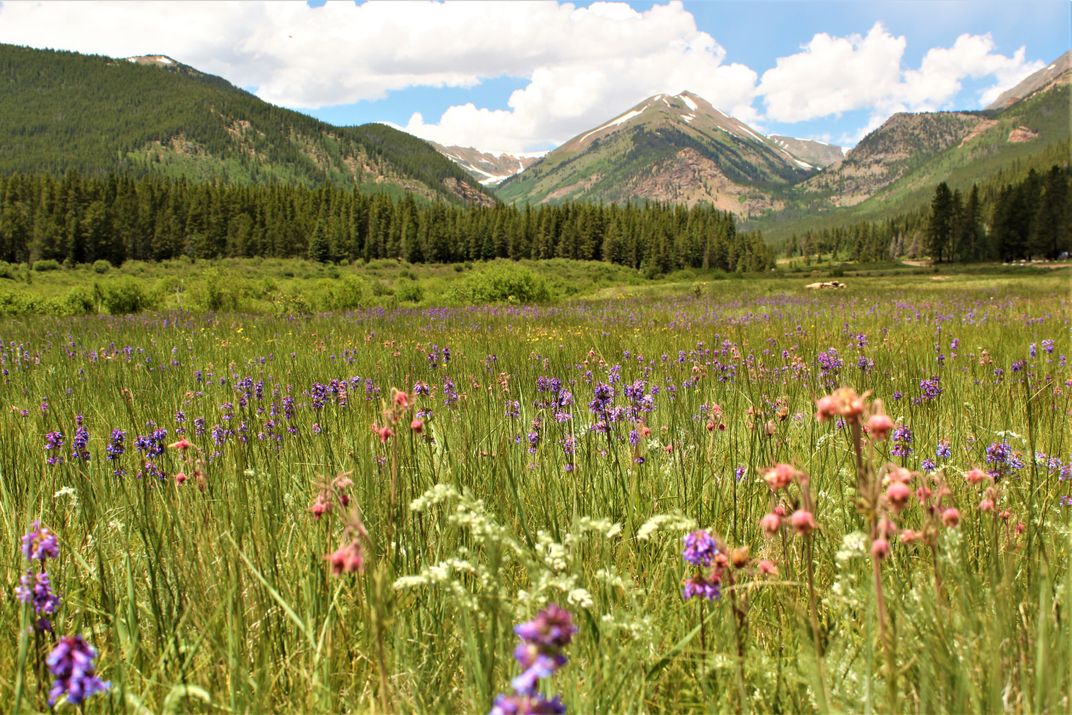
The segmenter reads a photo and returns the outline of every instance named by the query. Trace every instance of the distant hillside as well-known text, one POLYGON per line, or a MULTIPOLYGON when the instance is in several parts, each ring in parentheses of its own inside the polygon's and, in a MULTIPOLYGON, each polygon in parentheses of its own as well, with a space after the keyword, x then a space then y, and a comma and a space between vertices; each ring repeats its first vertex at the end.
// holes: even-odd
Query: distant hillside
POLYGON ((485 186, 494 186, 513 175, 518 173, 538 161, 539 157, 533 156, 518 156, 506 153, 495 154, 470 147, 452 146, 444 146, 433 142, 429 142, 436 150, 465 170, 485 186))
POLYGON ((786 149, 796 157, 815 167, 824 168, 842 160, 846 152, 842 147, 813 140, 802 139, 778 135, 771 135, 767 138, 774 143, 786 149))
POLYGON ((1006 108, 1030 96, 1036 92, 1050 88, 1062 82, 1066 84, 1069 82, 1069 72, 1072 68, 1072 49, 1057 59, 1047 67, 1031 75, 1012 88, 1003 92, 987 109, 1001 109, 1006 108))
POLYGON ((487 204, 495 202, 471 177, 418 138, 380 124, 347 128, 333 127, 302 114, 272 106, 220 79, 161 55, 118 59, 0 45, 0 172, 62 172, 72 168, 89 173, 111 171, 151 172, 193 179, 218 179, 240 183, 288 182, 311 186, 324 182, 361 186, 362 190, 395 194, 410 192, 426 197, 487 204))
POLYGON ((687 92, 675 96, 655 95, 600 126, 575 137, 526 170, 502 183, 496 194, 507 202, 538 203, 584 200, 623 202, 642 200, 664 201, 692 205, 703 202, 742 216, 761 213, 780 207, 773 193, 815 173, 815 168, 739 121, 723 113, 695 94, 687 92))

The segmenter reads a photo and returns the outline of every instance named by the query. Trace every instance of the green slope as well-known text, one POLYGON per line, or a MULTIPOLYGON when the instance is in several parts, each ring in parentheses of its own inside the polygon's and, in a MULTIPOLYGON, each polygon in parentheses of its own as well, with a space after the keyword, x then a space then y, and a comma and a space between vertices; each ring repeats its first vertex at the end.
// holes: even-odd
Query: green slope
POLYGON ((515 203, 551 203, 563 201, 591 200, 617 203, 638 200, 669 201, 688 204, 711 203, 720 208, 744 214, 769 209, 771 193, 815 173, 783 149, 689 92, 676 96, 656 95, 605 124, 572 139, 529 168, 503 182, 495 193, 505 201, 515 203))
POLYGON ((954 189, 969 190, 972 184, 1019 181, 1032 169, 1044 171, 1055 164, 1068 166, 1072 152, 1072 91, 1067 75, 1049 86, 1004 109, 965 113, 935 113, 895 116, 861 142, 842 162, 794 189, 795 195, 781 212, 751 221, 747 227, 760 229, 775 240, 791 234, 889 218, 922 209, 930 203, 936 184, 945 181, 954 189), (845 202, 856 191, 859 201, 845 202), (837 202, 852 205, 836 207, 837 202))
POLYGON ((0 45, 0 172, 124 171, 165 173, 170 176, 247 183, 287 182, 313 186, 324 181, 387 193, 413 192, 423 196, 488 203, 493 200, 474 180, 422 140, 384 125, 337 128, 300 113, 272 106, 218 78, 178 63, 142 62, 0 45))

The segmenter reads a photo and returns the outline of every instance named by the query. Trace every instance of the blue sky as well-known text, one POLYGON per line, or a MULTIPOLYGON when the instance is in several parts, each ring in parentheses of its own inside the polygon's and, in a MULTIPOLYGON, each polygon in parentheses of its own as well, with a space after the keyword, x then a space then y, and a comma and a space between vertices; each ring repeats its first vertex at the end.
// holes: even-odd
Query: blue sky
POLYGON ((613 117, 651 94, 689 89, 763 131, 851 144, 895 111, 980 108, 999 92, 1069 50, 1072 15, 1068 0, 1029 0, 1022 2, 978 0, 871 2, 864 0, 722 0, 703 2, 558 3, 554 2, 353 3, 343 0, 321 7, 303 3, 151 3, 105 2, 0 4, 0 41, 120 56, 161 53, 226 78, 268 100, 340 125, 386 121, 433 140, 512 152, 546 150, 613 117))

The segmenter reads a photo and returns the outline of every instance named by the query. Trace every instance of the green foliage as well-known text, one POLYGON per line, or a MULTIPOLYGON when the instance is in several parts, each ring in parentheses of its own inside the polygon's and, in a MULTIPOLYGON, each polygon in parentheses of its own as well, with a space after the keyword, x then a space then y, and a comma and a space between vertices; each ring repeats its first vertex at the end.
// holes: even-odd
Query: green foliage
POLYGON ((108 261, 104 259, 99 259, 93 262, 93 268, 94 272, 100 275, 108 273, 112 267, 108 261))
POLYGON ((103 284, 101 291, 103 305, 107 312, 114 315, 137 313, 148 308, 152 303, 149 295, 141 283, 129 277, 125 277, 103 284))
POLYGON ((634 268, 652 262, 656 276, 685 267, 757 272, 773 266, 773 258, 759 234, 738 234, 732 215, 701 205, 690 208, 656 204, 641 207, 565 204, 523 209, 504 205, 464 207, 444 203, 418 204, 409 196, 398 200, 325 185, 317 189, 294 186, 242 186, 172 180, 153 175, 135 179, 128 175, 88 176, 70 171, 61 178, 41 174, 0 176, 0 261, 21 262, 33 257, 43 266, 76 265, 103 260, 119 266, 130 260, 215 259, 222 257, 304 257, 338 273, 338 262, 366 261, 371 269, 400 263, 458 263, 458 272, 478 261, 499 258, 601 260, 634 268))
POLYGON ((43 260, 38 260, 33 262, 32 266, 32 270, 36 272, 43 272, 61 270, 62 268, 61 264, 57 261, 53 259, 47 259, 43 260))
POLYGON ((522 266, 496 262, 467 274, 454 289, 455 298, 458 302, 478 304, 503 303, 548 303, 553 297, 546 281, 536 273, 522 266))
MULTIPOLYGON (((975 267, 878 278, 849 277, 844 292, 806 292, 804 276, 714 280, 700 268, 679 269, 653 285, 622 265, 561 260, 516 265, 572 283, 613 279, 602 297, 549 307, 372 311, 312 316, 300 296, 333 280, 307 261, 146 262, 99 277, 88 266, 36 275, 32 300, 46 302, 80 283, 132 280, 195 292, 205 269, 216 270, 257 309, 277 299, 281 317, 242 314, 3 318, 4 388, 0 568, 9 589, 0 611, 0 701, 12 713, 45 712, 50 678, 38 674, 53 637, 32 632, 33 611, 10 594, 29 567, 18 541, 36 519, 56 533, 61 554, 45 565, 60 602, 51 618, 57 637, 79 632, 98 650, 97 673, 113 687, 80 707, 86 712, 154 713, 481 713, 518 673, 514 627, 554 601, 570 611, 578 628, 545 694, 561 693, 570 713, 922 713, 1066 713, 1072 688, 1070 485, 1046 459, 1068 460, 1067 391, 1068 270, 975 267), (939 470, 910 477, 912 497, 897 515, 888 558, 872 561, 867 500, 857 500, 853 429, 814 419, 816 398, 845 383, 870 394, 915 435, 909 456, 891 456, 889 442, 863 441, 866 463, 893 461, 917 471, 923 459, 937 459, 939 470), (682 536, 698 526, 719 533, 721 552, 749 563, 724 570, 720 600, 682 601, 682 580, 697 573, 682 560, 682 536), (774 493, 762 475, 778 461, 806 470, 817 529, 805 538, 784 527, 773 539, 758 524, 773 508, 800 508, 802 479, 774 493), (963 472, 986 463, 988 444, 1003 440, 1024 464, 995 483, 971 484, 963 472), (364 547, 364 572, 334 575, 326 557, 356 537, 364 547), (193 446, 149 456, 135 445, 158 428, 173 442, 180 427, 193 446), (959 508, 959 525, 946 528, 915 496, 917 488, 959 508), (603 423, 590 405, 599 383, 613 386, 614 418, 603 423), (396 413, 391 388, 410 390, 416 382, 431 386, 396 413), (77 417, 88 432, 87 461, 71 457, 77 417), (834 347, 844 364, 836 375, 823 371, 816 355, 834 347), (882 586, 890 638, 880 635, 876 582, 882 586), (113 429, 126 431, 126 453, 109 460, 113 429), (922 401, 920 381, 940 377, 941 395, 922 401), (64 450, 44 450, 50 431, 66 435, 64 450), (396 433, 383 443, 369 428, 387 422, 396 433), (759 559, 774 561, 777 575, 756 574, 759 559), (309 506, 327 502, 332 508, 316 519, 309 506), (425 417, 420 434, 409 428, 419 410, 425 417), (950 457, 935 457, 940 441, 949 441, 950 457), (450 361, 427 359, 449 345, 450 361), (143 475, 149 458, 162 476, 143 475), (459 400, 445 405, 450 380, 459 400)), ((340 273, 389 284, 416 279, 434 295, 488 267, 456 274, 450 265, 340 268, 340 273)), ((0 308, 31 297, 0 282, 0 308)))
POLYGON ((58 174, 70 170, 93 174, 112 172, 140 175, 149 173, 198 181, 218 180, 241 184, 291 184, 314 186, 324 182, 399 195, 403 186, 424 196, 460 203, 462 197, 443 183, 446 178, 467 183, 477 197, 484 191, 470 176, 422 140, 382 125, 336 128, 302 114, 268 104, 221 79, 180 64, 149 66, 110 58, 0 45, 0 143, 0 173, 45 171, 58 174))

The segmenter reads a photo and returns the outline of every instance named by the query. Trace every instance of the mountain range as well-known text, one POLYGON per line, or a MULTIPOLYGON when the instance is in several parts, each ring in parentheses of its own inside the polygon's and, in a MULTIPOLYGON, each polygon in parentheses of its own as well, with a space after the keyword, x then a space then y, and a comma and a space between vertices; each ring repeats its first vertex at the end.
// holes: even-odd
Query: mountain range
POLYGON ((924 206, 941 180, 956 188, 997 177, 1007 181, 1036 168, 1069 163, 1072 52, 1003 93, 985 110, 895 114, 850 150, 810 140, 765 134, 728 115, 695 93, 657 94, 581 133, 542 157, 495 154, 470 148, 432 144, 383 123, 341 128, 267 103, 224 80, 160 54, 121 59, 0 45, 0 172, 124 172, 242 183, 336 184, 367 192, 468 204, 542 204, 581 201, 621 203, 649 201, 712 206, 734 213, 749 226, 777 231, 779 226, 808 221, 873 219, 924 206))
POLYGON ((347 128, 332 126, 295 111, 275 107, 219 77, 208 75, 162 54, 122 59, 0 45, 0 172, 79 171, 161 172, 176 177, 244 183, 289 182, 312 186, 325 182, 357 186, 363 191, 400 195, 408 193, 455 202, 492 204, 494 199, 473 177, 422 140, 380 123, 347 128))
POLYGON ((1069 85, 1072 80, 1072 53, 1068 53, 1000 96, 988 109, 980 111, 899 113, 892 116, 850 150, 813 141, 764 134, 725 114, 695 94, 655 95, 602 124, 571 139, 539 161, 502 182, 496 192, 501 200, 517 203, 543 203, 579 200, 619 202, 645 200, 713 204, 759 226, 841 211, 845 215, 868 217, 917 208, 928 200, 936 184, 944 180, 961 187, 1010 171, 1020 172, 1069 161, 1070 134, 1069 85))

